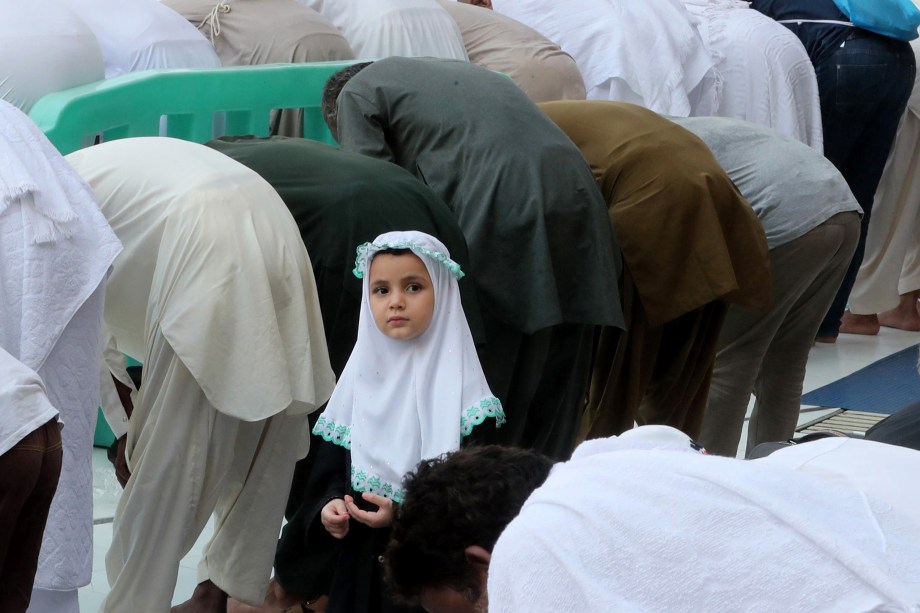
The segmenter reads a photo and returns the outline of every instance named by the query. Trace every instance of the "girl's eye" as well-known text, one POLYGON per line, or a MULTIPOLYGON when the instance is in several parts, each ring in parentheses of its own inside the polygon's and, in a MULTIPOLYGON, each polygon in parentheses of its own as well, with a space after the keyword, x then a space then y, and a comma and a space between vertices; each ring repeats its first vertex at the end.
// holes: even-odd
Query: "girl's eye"
POLYGON ((407 286, 406 291, 414 293, 415 292, 421 291, 422 287, 420 285, 416 284, 411 284, 407 286))
POLYGON ((376 295, 386 295, 388 292, 387 288, 383 287, 378 287, 373 289, 372 293, 376 295))

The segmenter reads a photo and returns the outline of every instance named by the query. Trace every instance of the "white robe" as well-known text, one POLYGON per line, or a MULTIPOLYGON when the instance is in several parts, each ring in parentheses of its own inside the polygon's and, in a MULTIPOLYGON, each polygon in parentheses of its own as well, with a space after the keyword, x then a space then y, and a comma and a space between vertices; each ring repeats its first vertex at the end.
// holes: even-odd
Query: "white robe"
POLYGON ((123 74, 142 70, 170 68, 219 68, 221 63, 210 42, 178 13, 154 0, 62 0, 88 24, 99 42, 105 62, 105 77, 109 78, 123 74))
POLYGON ((72 601, 76 601, 75 589, 90 582, 92 567, 92 492, 91 447, 99 401, 98 370, 101 348, 102 283, 121 246, 92 199, 92 194, 35 125, 19 111, 5 103, 0 104, 0 190, 0 341, 0 346, 43 378, 51 402, 60 410, 64 451, 62 472, 49 515, 34 583, 36 590, 74 591, 72 601))
POLYGON ((604 99, 635 103, 657 112, 677 116, 712 115, 718 107, 721 78, 687 11, 679 0, 579 0, 575 2, 560 2, 556 0, 493 0, 493 9, 527 25, 556 43, 576 60, 584 78, 588 99, 604 99))
POLYGON ((468 60, 459 29, 451 17, 435 0, 297 0, 302 4, 317 11, 332 22, 344 35, 359 59, 372 60, 390 56, 423 57, 427 56, 449 59, 468 60))
POLYGON ((749 8, 747 3, 734 0, 682 0, 688 11, 697 18, 699 31, 711 52, 716 66, 723 76, 722 100, 716 115, 742 119, 769 127, 781 134, 801 141, 819 151, 823 152, 823 137, 818 89, 814 68, 802 43, 790 30, 759 12, 749 8))
MULTIPOLYGON (((775 611, 915 611, 920 598, 920 512, 913 494, 896 495, 896 488, 864 488, 806 470, 764 461, 747 461, 697 454, 684 442, 681 448, 622 439, 589 440, 576 450, 571 461, 555 466, 545 483, 534 492, 494 545, 488 575, 489 613, 528 611, 577 611, 584 613, 619 611, 666 612, 775 611)), ((920 453, 904 449, 897 461, 907 463, 893 477, 900 491, 914 489, 920 453)), ((869 458, 865 440, 848 443, 869 458)), ((875 465, 889 467, 884 459, 875 465)))
POLYGON ((99 45, 89 27, 74 13, 58 0, 32 0, 25 2, 18 0, 0 0, 0 97, 28 113, 33 105, 46 94, 104 79, 104 63, 99 45))

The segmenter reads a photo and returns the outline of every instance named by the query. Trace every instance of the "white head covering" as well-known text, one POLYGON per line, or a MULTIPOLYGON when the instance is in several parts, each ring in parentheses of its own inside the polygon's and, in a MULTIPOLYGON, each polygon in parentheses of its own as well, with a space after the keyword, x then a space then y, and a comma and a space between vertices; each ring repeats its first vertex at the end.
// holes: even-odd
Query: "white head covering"
POLYGON ((461 304, 457 280, 464 274, 440 241, 424 233, 412 231, 386 233, 358 247, 355 275, 364 280, 357 342, 324 413, 320 417, 313 432, 326 440, 351 450, 351 485, 357 491, 365 491, 385 496, 397 502, 402 500, 401 480, 418 462, 459 448, 461 438, 489 417, 495 417, 497 427, 505 421, 500 401, 492 395, 482 371, 461 304), (392 340, 377 328, 368 300, 369 288, 368 272, 374 256, 383 249, 409 249, 422 260, 432 280, 435 299, 433 318, 427 330, 417 337, 407 340, 392 340))
MULTIPOLYGON (((496 542, 488 569, 489 613, 515 613, 519 611, 641 612, 725 611, 915 611, 920 598, 920 538, 912 496, 884 497, 857 487, 850 480, 824 478, 815 472, 780 465, 780 459, 746 461, 694 453, 686 438, 660 428, 605 442, 588 441, 578 448, 570 461, 556 465, 544 484, 535 490, 496 542)), ((898 458, 906 467, 896 472, 899 488, 912 490, 920 464, 920 453, 906 449, 898 458)), ((868 459, 885 445, 863 446, 861 457, 868 459)), ((882 476, 890 462, 875 462, 882 476)))
POLYGON ((0 104, 0 201, 0 345, 31 369, 38 371, 65 327, 79 308, 101 283, 121 246, 96 204, 91 191, 27 116, 5 101, 0 104))

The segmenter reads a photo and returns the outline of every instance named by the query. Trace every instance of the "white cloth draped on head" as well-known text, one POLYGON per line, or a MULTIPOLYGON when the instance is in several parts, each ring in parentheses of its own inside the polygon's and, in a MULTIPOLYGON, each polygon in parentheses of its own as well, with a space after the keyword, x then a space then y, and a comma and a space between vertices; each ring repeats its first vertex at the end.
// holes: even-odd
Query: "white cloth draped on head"
MULTIPOLYGON (((810 449, 816 442, 799 445, 809 458, 793 457, 783 466, 780 458, 748 461, 691 453, 685 436, 658 431, 644 436, 641 427, 618 439, 584 442, 569 461, 555 466, 544 484, 535 490, 493 547, 488 576, 489 612, 494 613, 566 610, 588 613, 615 611, 854 611, 915 611, 920 598, 920 533, 915 495, 893 496, 894 488, 863 488, 854 480, 822 476, 833 460, 820 461, 832 444, 810 449), (520 573, 521 560, 527 560, 527 573, 520 573), (818 467, 792 469, 810 462, 818 467)), ((887 466, 902 462, 892 481, 909 490, 920 464, 920 453, 904 449, 886 461, 873 462, 884 481, 887 466)), ((852 458, 867 462, 887 446, 852 439, 847 445, 852 458)), ((846 462, 843 448, 833 459, 846 462)))
POLYGON ((738 118, 769 127, 781 134, 799 140, 821 152, 824 148, 817 81, 814 68, 802 43, 792 31, 739 0, 682 0, 689 13, 696 18, 699 32, 710 51, 715 65, 723 77, 721 104, 713 115, 738 118))
POLYGON ((65 327, 79 308, 101 283, 121 246, 96 204, 91 191, 28 117, 7 102, 0 102, 0 198, 0 296, 0 345, 30 368, 39 370, 65 327))
POLYGON ((461 439, 488 418, 495 417, 497 427, 505 420, 500 402, 492 394, 484 377, 461 303, 457 280, 463 273, 440 241, 424 233, 410 231, 386 233, 359 247, 355 274, 364 281, 357 342, 325 411, 312 432, 351 450, 351 483, 356 491, 367 491, 402 502, 401 485, 403 477, 421 461, 459 448, 461 439), (408 249, 422 260, 432 280, 435 304, 431 325, 420 335, 410 340, 393 340, 377 329, 369 303, 369 269, 374 256, 383 249, 408 249))
MULTIPOLYGON (((0 102, 0 225, 0 347, 41 376, 51 403, 61 412, 64 453, 60 480, 49 513, 34 581, 34 594, 54 590, 60 598, 62 612, 73 610, 65 603, 77 604, 76 589, 90 582, 92 569, 92 467, 90 453, 99 397, 99 363, 101 348, 102 287, 108 271, 122 247, 97 206, 91 191, 28 117, 5 102, 0 102)), ((40 607, 40 598, 32 597, 33 607, 40 607)))

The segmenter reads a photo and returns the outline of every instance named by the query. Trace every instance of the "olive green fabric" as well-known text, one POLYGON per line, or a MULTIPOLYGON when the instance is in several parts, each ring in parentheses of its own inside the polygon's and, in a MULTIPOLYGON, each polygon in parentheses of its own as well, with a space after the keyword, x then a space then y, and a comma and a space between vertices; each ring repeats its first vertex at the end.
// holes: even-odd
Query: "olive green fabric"
POLYGON ((766 237, 757 216, 703 142, 695 135, 647 109, 630 104, 604 101, 569 101, 543 103, 538 106, 575 142, 587 160, 603 192, 625 262, 635 282, 646 316, 652 325, 662 324, 717 299, 756 309, 766 309, 771 299, 771 280, 766 237))

